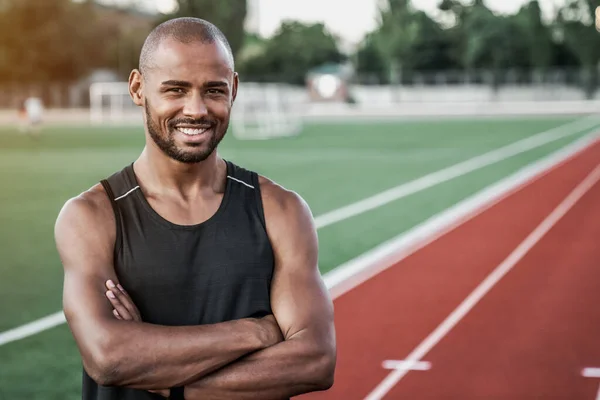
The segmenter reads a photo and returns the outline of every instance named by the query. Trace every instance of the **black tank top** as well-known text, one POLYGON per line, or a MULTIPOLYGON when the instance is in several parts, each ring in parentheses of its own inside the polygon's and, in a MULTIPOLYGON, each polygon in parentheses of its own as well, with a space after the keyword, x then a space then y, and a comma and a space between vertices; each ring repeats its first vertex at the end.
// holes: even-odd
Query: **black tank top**
MULTIPOLYGON (((221 204, 215 214, 205 222, 191 226, 176 225, 163 218, 150 206, 139 187, 132 164, 101 182, 110 198, 115 213, 117 229, 115 248, 115 270, 120 282, 128 292, 139 309, 144 322, 174 326, 212 324, 231 320, 270 314, 270 287, 273 271, 274 257, 267 234, 257 174, 227 161, 227 182, 221 204)), ((113 387, 103 387, 95 383, 84 370, 83 375, 83 400, 143 400, 164 398, 146 391, 113 387)))

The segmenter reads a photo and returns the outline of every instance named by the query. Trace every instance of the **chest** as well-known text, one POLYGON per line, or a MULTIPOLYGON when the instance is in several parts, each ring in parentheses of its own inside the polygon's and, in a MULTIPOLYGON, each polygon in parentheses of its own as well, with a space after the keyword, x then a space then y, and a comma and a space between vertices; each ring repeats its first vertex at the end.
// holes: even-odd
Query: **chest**
POLYGON ((151 194, 145 194, 149 207, 163 219, 178 225, 195 225, 200 224, 210 219, 219 209, 223 200, 224 193, 214 193, 213 189, 207 193, 199 194, 193 199, 184 200, 178 197, 172 196, 164 196, 158 197, 151 194))
POLYGON ((115 266, 119 279, 129 292, 146 321, 169 324, 191 324, 203 322, 210 316, 210 320, 227 320, 251 311, 245 303, 268 304, 270 283, 272 278, 274 263, 272 251, 267 235, 258 225, 240 221, 226 224, 214 224, 198 229, 181 230, 169 229, 150 223, 142 223, 125 230, 123 244, 115 266))

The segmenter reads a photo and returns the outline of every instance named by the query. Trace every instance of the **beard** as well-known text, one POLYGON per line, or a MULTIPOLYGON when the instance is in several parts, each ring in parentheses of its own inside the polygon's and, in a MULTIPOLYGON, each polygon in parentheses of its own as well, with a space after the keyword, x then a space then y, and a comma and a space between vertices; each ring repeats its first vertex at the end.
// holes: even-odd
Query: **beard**
POLYGON ((161 135, 161 130, 152 117, 147 99, 144 106, 145 109, 147 129, 150 136, 158 147, 169 157, 177 161, 188 164, 201 162, 207 159, 215 150, 225 135, 217 132, 218 124, 214 120, 207 118, 195 119, 187 118, 173 119, 167 124, 168 130, 165 135, 161 135), (194 149, 183 149, 176 144, 174 137, 177 124, 184 124, 206 126, 211 126, 212 134, 208 140, 208 144, 201 143, 193 144, 187 144, 194 149))

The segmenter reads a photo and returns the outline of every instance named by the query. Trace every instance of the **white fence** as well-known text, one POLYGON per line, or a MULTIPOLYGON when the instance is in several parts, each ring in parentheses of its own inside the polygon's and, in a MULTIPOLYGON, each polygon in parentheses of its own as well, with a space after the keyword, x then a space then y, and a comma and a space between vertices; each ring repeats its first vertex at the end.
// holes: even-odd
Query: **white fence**
MULTIPOLYGON (((294 113, 305 121, 316 120, 359 118, 392 118, 454 116, 522 115, 544 115, 591 114, 600 112, 600 95, 587 101, 583 92, 571 87, 560 85, 505 86, 496 91, 485 85, 403 86, 379 86, 351 85, 350 92, 355 101, 355 104, 318 102, 310 102, 306 88, 286 86, 285 92, 290 104, 294 105, 294 113)), ((93 114, 88 106, 77 108, 49 108, 45 114, 45 121, 50 124, 90 124, 93 114)), ((113 106, 113 113, 119 117, 114 122, 120 124, 141 124, 142 110, 129 104, 130 100, 121 98, 118 105, 119 111, 115 113, 114 105, 106 103, 107 111, 113 106)), ((14 124, 17 120, 16 108, 0 110, 0 124, 14 124)), ((240 100, 245 99, 244 84, 240 88, 240 100)))

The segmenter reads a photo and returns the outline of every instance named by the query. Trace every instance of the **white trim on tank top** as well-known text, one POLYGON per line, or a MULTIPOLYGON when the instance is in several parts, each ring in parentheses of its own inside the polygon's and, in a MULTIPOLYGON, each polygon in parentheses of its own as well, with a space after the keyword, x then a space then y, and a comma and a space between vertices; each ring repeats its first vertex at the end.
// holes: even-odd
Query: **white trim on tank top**
MULTIPOLYGON (((128 196, 136 190, 140 188, 139 186, 136 186, 124 194, 114 199, 116 201, 120 200, 128 196)), ((227 178, 242 184, 250 188, 255 189, 255 187, 243 181, 228 175, 227 178)))
POLYGON ((137 186, 133 188, 129 190, 129 191, 122 195, 114 199, 114 201, 117 201, 126 197, 132 193, 136 190, 140 188, 141 187, 137 186))
POLYGON ((255 187, 254 186, 247 183, 243 181, 228 175, 227 178, 242 184, 250 188, 255 189, 255 187))

